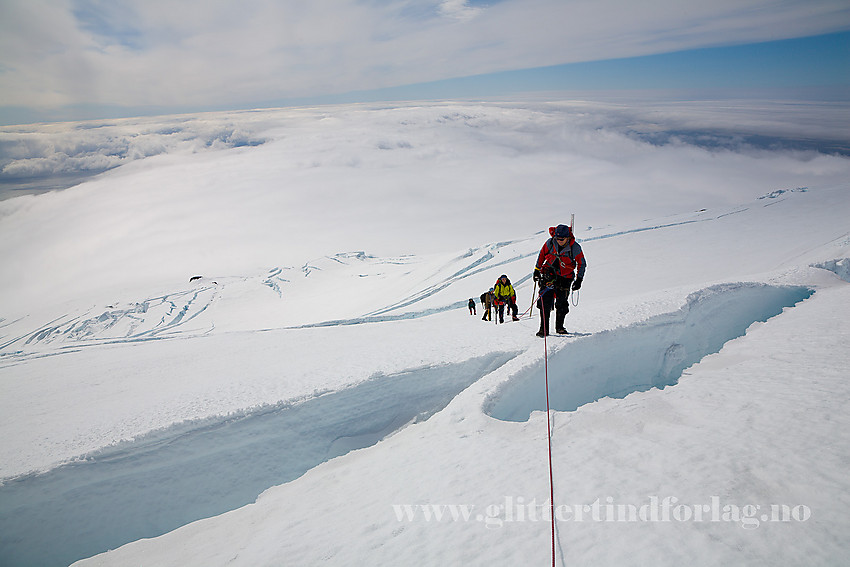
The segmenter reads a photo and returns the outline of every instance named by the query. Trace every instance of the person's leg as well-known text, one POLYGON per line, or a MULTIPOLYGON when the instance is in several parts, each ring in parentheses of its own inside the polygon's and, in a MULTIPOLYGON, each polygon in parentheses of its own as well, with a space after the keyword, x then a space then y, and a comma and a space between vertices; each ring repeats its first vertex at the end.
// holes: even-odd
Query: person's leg
POLYGON ((549 319, 554 303, 555 297, 554 290, 548 289, 538 300, 537 305, 540 312, 540 328, 537 335, 542 337, 549 334, 549 319))
POLYGON ((564 322, 566 316, 569 311, 569 287, 566 289, 557 289, 555 293, 556 299, 556 308, 555 306, 556 314, 555 318, 556 328, 556 332, 560 334, 566 333, 564 322))

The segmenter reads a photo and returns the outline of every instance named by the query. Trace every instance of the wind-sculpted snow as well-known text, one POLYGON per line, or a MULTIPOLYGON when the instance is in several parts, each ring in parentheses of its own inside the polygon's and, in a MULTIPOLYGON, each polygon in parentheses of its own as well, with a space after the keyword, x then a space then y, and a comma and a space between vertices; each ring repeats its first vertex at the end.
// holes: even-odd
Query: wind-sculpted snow
POLYGON ((264 285, 272 289, 280 297, 282 297, 281 285, 290 281, 280 276, 284 269, 280 268, 275 268, 269 272, 269 273, 263 281, 264 285))
POLYGON ((808 187, 799 187, 792 189, 781 189, 775 190, 757 198, 761 200, 766 199, 775 199, 783 195, 787 195, 789 193, 803 193, 808 191, 808 187))
MULTIPOLYGON (((262 274, 218 277, 195 276, 188 285, 184 283, 168 293, 87 307, 74 312, 59 312, 48 321, 35 321, 28 317, 12 321, 0 321, 0 360, 7 362, 101 344, 124 343, 204 335, 221 329, 219 307, 224 298, 231 297, 231 301, 245 301, 243 312, 255 313, 258 309, 283 308, 281 318, 270 317, 256 329, 326 327, 411 319, 465 307, 470 294, 467 289, 469 280, 486 274, 476 296, 507 266, 531 257, 530 246, 537 247, 531 240, 488 244, 436 265, 419 256, 377 257, 361 251, 343 252, 310 260, 299 267, 275 267, 262 274), (314 308, 301 309, 302 315, 292 315, 292 307, 310 303, 303 298, 305 293, 331 296, 346 293, 344 317, 328 317, 338 309, 324 310, 325 300, 314 308), (386 292, 374 294, 375 278, 386 292), (386 278, 397 280, 398 285, 386 285, 386 278), (370 298, 365 302, 354 301, 364 295, 370 298), (396 289, 403 291, 393 296, 396 289), (454 290, 465 284, 461 291, 454 290)), ((513 281, 517 286, 531 276, 527 274, 513 281)))
MULTIPOLYGON (((57 312, 49 321, 16 320, 0 325, 0 360, 16 362, 27 357, 105 343, 133 342, 202 335, 228 329, 221 325, 218 307, 224 295, 252 296, 254 302, 243 309, 280 310, 281 318, 270 316, 255 330, 274 328, 290 329, 363 324, 417 318, 465 307, 469 297, 477 297, 503 271, 510 273, 515 288, 530 278, 530 268, 544 236, 539 234, 525 239, 487 244, 438 262, 419 256, 378 257, 362 251, 342 252, 309 260, 300 267, 276 267, 259 274, 204 278, 161 295, 96 306, 72 313, 57 312), (324 301, 299 311, 293 308, 316 300, 303 300, 305 292, 318 297, 346 293, 343 306, 324 301), (480 288, 469 288, 473 279, 480 288), (517 267, 526 273, 517 277, 517 267), (384 291, 374 293, 377 284, 384 291)), ((748 211, 748 207, 736 207, 725 211, 692 213, 660 223, 647 221, 646 225, 623 230, 588 229, 584 243, 700 223, 708 223, 748 211)), ((803 190, 775 190, 771 198, 803 190)), ((834 261, 836 269, 823 265, 842 276, 842 261, 834 261)), ((770 198, 768 206, 782 199, 770 198)))
POLYGON ((844 259, 833 260, 814 265, 816 267, 828 270, 836 274, 840 278, 846 282, 850 282, 850 258, 842 258, 844 259))
POLYGON ((0 487, 0 555, 6 565, 44 567, 61 566, 137 539, 159 535, 198 519, 213 516, 253 502, 263 490, 293 480, 324 461, 374 444, 409 423, 423 421, 446 406, 460 391, 514 357, 512 353, 493 353, 461 363, 414 369, 399 374, 376 377, 358 385, 293 404, 286 403, 227 419, 177 427, 135 442, 123 444, 46 473, 12 480, 0 487))
MULTIPOLYGON (((191 321, 206 310, 214 300, 217 292, 214 284, 176 292, 124 305, 110 305, 102 310, 96 308, 77 316, 64 316, 56 319, 28 334, 7 339, 0 344, 0 349, 11 347, 57 344, 64 348, 89 344, 140 341, 164 337, 177 332, 181 326, 191 321)), ((20 350, 11 354, 21 354, 20 350)))
MULTIPOLYGON (((253 505, 93 559, 91 563, 119 565, 421 564, 423 558, 469 558, 480 565, 545 562, 547 526, 522 521, 493 531, 480 522, 398 522, 391 504, 471 503, 481 511, 511 494, 542 503, 547 485, 539 429, 493 419, 522 420, 544 408, 542 342, 534 336, 537 312, 505 325, 487 324, 464 307, 506 273, 517 288, 519 307, 528 307, 534 291, 528 278, 548 227, 577 215, 576 231, 590 263, 581 299, 566 325, 589 336, 549 339, 553 407, 566 412, 605 396, 626 396, 579 409, 553 428, 554 494, 559 505, 656 495, 694 504, 717 494, 731 504, 803 504, 813 510, 812 521, 745 531, 730 523, 563 523, 558 531, 567 564, 588 564, 604 548, 611 564, 680 562, 708 555, 725 564, 834 563, 847 552, 840 494, 847 494, 846 454, 832 446, 845 427, 849 287, 813 263, 840 273, 848 254, 848 159, 830 155, 731 149, 681 138, 638 140, 631 132, 693 132, 719 119, 733 128, 743 114, 718 104, 700 127, 689 119, 706 110, 704 101, 670 108, 683 121, 659 124, 655 108, 626 105, 455 103, 298 109, 242 114, 229 131, 224 115, 206 115, 191 123, 159 119, 148 130, 140 120, 122 124, 98 123, 83 134, 58 125, 55 136, 31 135, 56 145, 0 158, 21 161, 0 176, 0 190, 28 181, 36 192, 49 175, 89 176, 109 150, 102 165, 125 164, 71 190, 0 200, 0 469, 0 565, 59 565, 250 502, 267 487, 276 486, 253 505), (811 293, 816 296, 736 340, 723 344, 811 293), (402 427, 390 440, 321 465, 322 461, 375 441, 402 427), (671 477, 681 463, 709 463, 671 477), (806 286, 780 289, 743 281, 806 286), (405 428, 445 405, 443 414, 405 428), (686 371, 688 365, 719 349, 718 354, 686 371), (521 354, 484 377, 513 351, 521 354), (156 155, 155 143, 177 144, 156 155)), ((819 123, 831 132, 840 130, 832 108, 822 108, 819 123)), ((791 105, 770 106, 770 115, 785 116, 791 105)), ((803 111, 792 126, 811 122, 803 111)))
MULTIPOLYGON (((468 265, 464 265, 457 271, 435 283, 397 302, 366 314, 363 320, 389 320, 422 316, 445 310, 460 308, 466 306, 466 300, 454 302, 436 309, 431 309, 394 315, 386 319, 385 314, 406 308, 432 296, 448 288, 452 285, 464 279, 531 257, 534 253, 528 252, 524 253, 513 250, 508 250, 508 255, 504 258, 496 256, 497 250, 515 242, 507 242, 489 245, 475 250, 471 250, 460 259, 475 258, 468 265)), ((517 285, 531 275, 515 282, 517 285)))
MULTIPOLYGON (((73 312, 56 312, 47 320, 37 321, 27 317, 0 324, 0 361, 15 363, 25 358, 107 343, 145 341, 180 337, 184 338, 228 330, 227 324, 221 324, 219 306, 223 296, 251 297, 253 302, 243 307, 253 313, 258 310, 281 314, 280 318, 269 314, 255 330, 278 328, 292 329, 364 324, 418 318, 465 307, 469 297, 477 297, 503 271, 508 272, 516 288, 530 278, 530 267, 545 235, 540 233, 525 239, 486 244, 440 261, 414 255, 379 257, 362 251, 342 252, 308 260, 299 267, 278 266, 259 274, 239 275, 200 279, 189 286, 180 286, 167 293, 151 297, 130 298, 120 303, 103 304, 73 312), (324 300, 304 299, 305 292, 314 297, 332 297, 344 291, 346 297, 341 306, 324 300)), ((749 206, 739 206, 724 210, 687 213, 658 222, 651 219, 625 230, 586 229, 580 242, 587 243, 630 235, 708 223, 747 213, 749 206)), ((764 195, 765 207, 774 205, 796 193, 806 193, 806 188, 776 190, 764 195)), ((847 279, 846 258, 818 265, 847 279)))
MULTIPOLYGON (((759 284, 729 284, 710 288, 689 297, 686 305, 679 311, 654 317, 638 324, 577 340, 552 354, 548 364, 550 407, 560 411, 573 411, 585 404, 607 397, 621 398, 631 393, 675 384, 685 369, 710 354, 718 352, 726 342, 743 335, 751 324, 768 319, 812 295, 814 291, 804 287, 778 287, 759 284)), ((517 375, 486 403, 486 413, 495 418, 508 421, 525 421, 533 411, 546 411, 546 397, 543 364, 538 364, 517 375)), ((554 336, 550 341, 565 340, 554 336)))

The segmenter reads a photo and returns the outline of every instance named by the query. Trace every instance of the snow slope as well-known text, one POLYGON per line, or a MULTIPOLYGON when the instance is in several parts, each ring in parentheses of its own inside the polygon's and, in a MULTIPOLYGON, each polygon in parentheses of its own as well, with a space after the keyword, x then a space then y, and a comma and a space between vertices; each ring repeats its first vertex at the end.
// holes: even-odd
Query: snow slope
POLYGON ((847 374, 850 159, 804 152, 706 148, 684 142, 655 146, 626 131, 607 109, 553 105, 434 105, 390 108, 348 107, 264 115, 263 144, 186 155, 173 152, 133 162, 66 191, 0 201, 0 252, 4 261, 0 323, 0 555, 6 564, 64 564, 137 540, 82 564, 112 565, 519 564, 550 560, 545 414, 542 410, 544 342, 534 336, 536 310, 516 323, 495 326, 467 313, 466 306, 505 272, 516 285, 521 312, 533 302, 530 272, 548 227, 578 214, 577 232, 589 261, 587 280, 566 323, 582 336, 547 339, 554 425, 553 442, 559 561, 565 564, 842 564, 850 555, 847 543, 847 374))
MULTIPOLYGON (((848 556, 846 540, 846 436, 847 290, 831 288, 809 304, 804 304, 698 366, 676 388, 634 394, 622 400, 606 398, 572 414, 556 414, 553 433, 557 502, 560 507, 558 558, 562 564, 643 564, 758 565, 841 564, 848 556), (607 521, 605 504, 648 506, 647 521, 607 521), (807 508, 782 523, 761 520, 771 505, 807 508), (703 520, 684 521, 688 512, 663 511, 663 501, 703 510, 703 520), (604 508, 594 519, 593 506, 599 501, 604 508), (583 521, 576 520, 576 506, 585 510, 583 521), (829 335, 820 332, 824 320, 829 321, 829 335), (754 513, 744 506, 761 506, 754 513)), ((209 565, 342 564, 444 564, 509 565, 547 562, 549 550, 547 512, 539 507, 547 501, 545 416, 537 414, 527 423, 505 424, 480 415, 484 385, 473 388, 428 423, 412 426, 377 446, 331 461, 289 484, 265 492, 257 503, 209 520, 198 522, 157 539, 138 542, 83 564, 209 565), (447 507, 441 520, 425 519, 425 508, 404 508, 399 521, 396 506, 466 505, 471 507, 470 521, 453 520, 447 507)))

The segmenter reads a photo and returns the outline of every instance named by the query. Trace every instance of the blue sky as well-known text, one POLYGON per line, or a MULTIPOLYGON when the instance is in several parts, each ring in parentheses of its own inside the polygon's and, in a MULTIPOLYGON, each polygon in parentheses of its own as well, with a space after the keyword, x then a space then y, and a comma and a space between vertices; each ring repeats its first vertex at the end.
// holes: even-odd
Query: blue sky
POLYGON ((647 0, 324 0, 306 3, 301 0, 223 2, 146 0, 6 0, 0 3, 0 124, 353 101, 506 96, 519 93, 570 91, 678 90, 694 96, 772 89, 834 99, 845 99, 850 85, 850 4, 845 0, 647 0))
POLYGON ((457 97, 484 97, 538 92, 545 93, 607 93, 645 91, 645 96, 659 95, 696 96, 707 94, 714 96, 761 96, 771 91, 789 96, 800 96, 826 100, 850 100, 850 31, 819 36, 725 47, 688 50, 664 54, 559 65, 494 73, 398 87, 323 97, 334 102, 457 97))

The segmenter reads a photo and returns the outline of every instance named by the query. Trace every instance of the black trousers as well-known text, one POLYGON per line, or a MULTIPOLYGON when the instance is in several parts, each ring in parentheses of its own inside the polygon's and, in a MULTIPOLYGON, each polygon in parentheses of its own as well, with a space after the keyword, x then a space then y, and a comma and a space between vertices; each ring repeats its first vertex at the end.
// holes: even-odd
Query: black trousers
POLYGON ((553 308, 555 309, 555 322, 556 330, 564 327, 564 321, 566 316, 569 311, 569 292, 572 282, 571 278, 570 280, 562 280, 556 283, 555 287, 551 287, 545 290, 537 301, 537 306, 540 311, 541 324, 539 330, 549 335, 549 322, 550 314, 553 308))
POLYGON ((516 318, 518 314, 518 308, 516 304, 517 303, 503 302, 498 304, 498 314, 499 322, 502 323, 504 322, 504 311, 506 304, 509 312, 513 318, 516 318))

